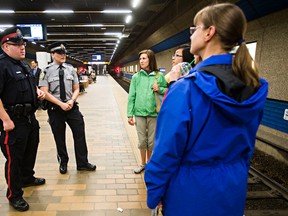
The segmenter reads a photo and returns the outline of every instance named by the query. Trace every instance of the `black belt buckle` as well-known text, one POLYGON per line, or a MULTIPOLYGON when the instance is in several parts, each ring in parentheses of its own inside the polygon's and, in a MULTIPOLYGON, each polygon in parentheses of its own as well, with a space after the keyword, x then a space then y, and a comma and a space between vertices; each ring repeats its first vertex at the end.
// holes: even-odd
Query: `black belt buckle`
POLYGON ((15 116, 18 116, 23 115, 25 107, 23 106, 25 105, 20 104, 16 104, 13 108, 13 112, 15 116))

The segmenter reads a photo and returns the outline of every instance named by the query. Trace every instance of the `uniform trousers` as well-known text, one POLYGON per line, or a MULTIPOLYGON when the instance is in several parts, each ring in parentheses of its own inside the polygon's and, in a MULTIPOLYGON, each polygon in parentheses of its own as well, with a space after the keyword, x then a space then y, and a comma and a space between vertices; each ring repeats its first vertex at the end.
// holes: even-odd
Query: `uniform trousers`
POLYGON ((1 120, 1 133, 0 138, 1 150, 6 159, 5 168, 5 174, 6 182, 8 186, 6 195, 9 200, 12 201, 19 198, 23 196, 22 186, 29 183, 33 182, 35 178, 34 175, 34 168, 39 142, 39 123, 35 117, 34 113, 27 116, 21 116, 17 117, 12 114, 8 113, 11 119, 14 123, 15 127, 12 131, 7 132, 3 131, 3 124, 1 120))
POLYGON ((57 158, 60 164, 68 164, 69 158, 67 151, 66 140, 66 121, 72 131, 74 142, 74 147, 76 162, 77 167, 85 166, 88 162, 88 153, 86 140, 85 135, 85 125, 84 121, 83 116, 79 110, 79 108, 75 103, 71 110, 67 111, 62 110, 60 107, 53 108, 48 110, 49 119, 49 123, 51 127, 56 145, 57 149, 57 158))

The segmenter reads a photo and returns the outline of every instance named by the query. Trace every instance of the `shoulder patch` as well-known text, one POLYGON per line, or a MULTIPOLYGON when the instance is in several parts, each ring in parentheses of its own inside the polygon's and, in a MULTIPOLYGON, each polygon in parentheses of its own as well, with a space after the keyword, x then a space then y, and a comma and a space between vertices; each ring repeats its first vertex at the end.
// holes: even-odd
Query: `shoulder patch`
POLYGON ((39 80, 44 80, 45 79, 46 71, 42 70, 39 77, 39 80))

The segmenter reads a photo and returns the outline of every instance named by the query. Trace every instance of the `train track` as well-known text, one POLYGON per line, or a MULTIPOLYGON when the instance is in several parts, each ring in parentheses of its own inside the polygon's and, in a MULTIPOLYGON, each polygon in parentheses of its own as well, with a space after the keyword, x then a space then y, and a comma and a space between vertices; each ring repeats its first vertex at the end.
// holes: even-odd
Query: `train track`
POLYGON ((271 179, 251 166, 249 172, 248 185, 248 189, 246 199, 246 205, 245 216, 288 216, 288 189, 282 186, 282 185, 271 179))
MULTIPOLYGON (((251 165, 249 172, 248 185, 248 189, 246 199, 246 203, 245 216, 288 216, 288 189, 283 186, 270 178, 253 167, 251 165)), ((129 89, 130 83, 124 80, 120 79, 115 79, 124 90, 128 93, 129 89)), ((273 145, 270 142, 266 144, 273 145)))
POLYGON ((121 78, 117 78, 113 77, 118 84, 128 93, 129 93, 130 82, 128 82, 124 80, 121 78))

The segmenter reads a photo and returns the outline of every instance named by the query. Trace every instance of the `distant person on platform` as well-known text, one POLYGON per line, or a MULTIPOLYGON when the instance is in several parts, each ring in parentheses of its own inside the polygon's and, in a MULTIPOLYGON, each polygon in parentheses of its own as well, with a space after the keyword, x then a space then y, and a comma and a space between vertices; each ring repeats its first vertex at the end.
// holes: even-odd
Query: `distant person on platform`
POLYGON ((12 27, 7 29, 0 34, 1 47, 4 53, 0 55, 0 139, 1 151, 6 159, 5 168, 4 166, 6 182, 8 186, 6 195, 11 205, 18 211, 28 211, 29 205, 23 198, 23 192, 22 187, 35 186, 45 184, 45 179, 34 177, 34 168, 39 142, 39 124, 35 116, 35 112, 38 107, 37 99, 43 100, 45 96, 44 92, 37 88, 31 76, 29 76, 29 66, 23 60, 25 57, 25 48, 27 40, 23 38, 21 28, 17 27, 12 27))
POLYGON ((30 72, 31 76, 34 78, 36 86, 40 85, 39 84, 39 79, 41 72, 41 70, 38 66, 38 61, 34 60, 32 61, 31 62, 31 68, 32 68, 30 72))
POLYGON ((67 166, 69 159, 66 144, 66 122, 70 127, 73 133, 75 156, 76 154, 76 160, 77 170, 88 171, 92 171, 96 170, 96 165, 90 164, 88 161, 88 152, 85 134, 85 125, 83 116, 79 110, 78 103, 76 103, 79 93, 79 81, 76 73, 72 65, 65 63, 67 50, 65 49, 66 43, 62 42, 55 42, 48 47, 52 55, 53 62, 46 67, 41 74, 39 84, 40 88, 46 93, 46 100, 50 101, 53 105, 48 109, 49 121, 54 137, 57 149, 57 158, 60 164, 59 168, 60 174, 65 174, 67 171, 67 166))

